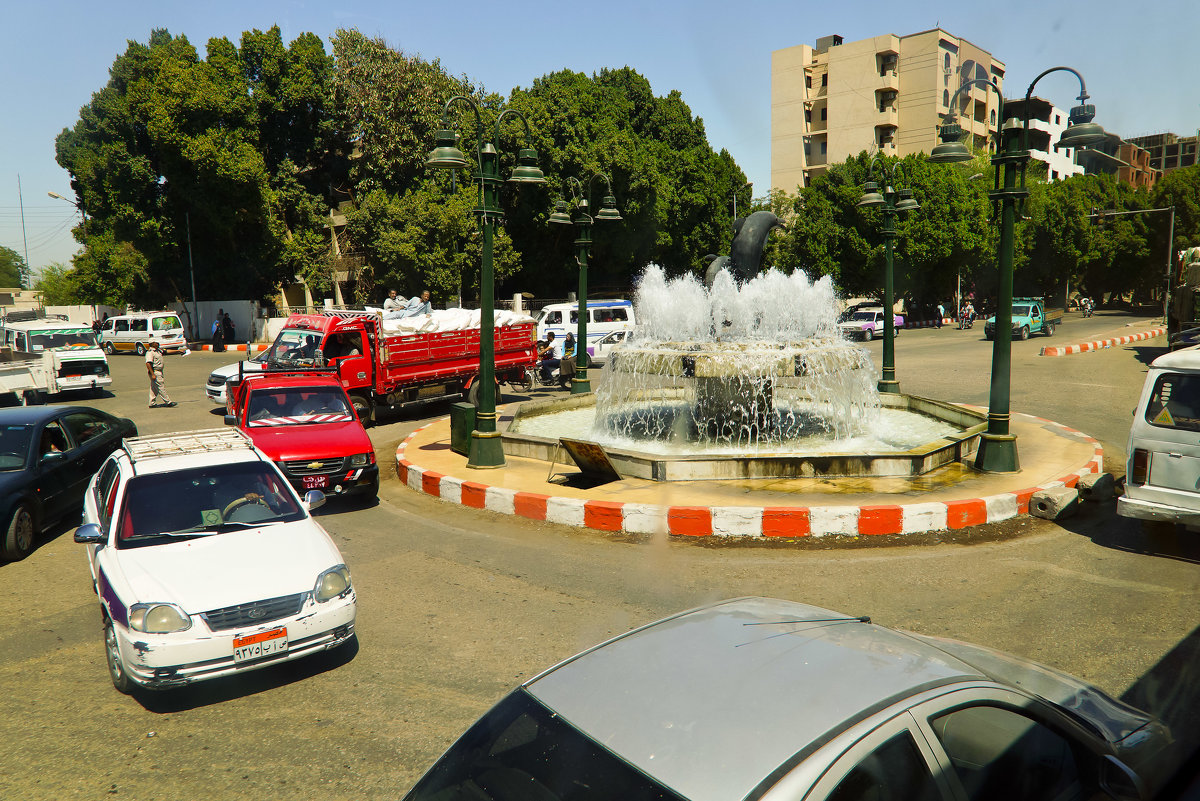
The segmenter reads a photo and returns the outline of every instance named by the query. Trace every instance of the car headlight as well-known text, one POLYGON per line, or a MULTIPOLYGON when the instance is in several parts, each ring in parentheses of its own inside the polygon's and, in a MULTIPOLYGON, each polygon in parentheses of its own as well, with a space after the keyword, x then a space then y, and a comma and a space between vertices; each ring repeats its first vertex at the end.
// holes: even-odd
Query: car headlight
POLYGON ((355 454, 351 456, 349 462, 350 466, 355 467, 364 466, 368 464, 368 455, 364 453, 360 454, 355 454))
POLYGON ((349 570, 345 565, 340 565, 325 571, 318 578, 313 593, 314 599, 318 602, 325 602, 341 596, 350 590, 351 582, 349 570))
POLYGON ((131 606, 129 616, 129 627, 135 630, 148 633, 168 633, 186 630, 191 626, 191 619, 178 605, 167 603, 140 603, 131 606))

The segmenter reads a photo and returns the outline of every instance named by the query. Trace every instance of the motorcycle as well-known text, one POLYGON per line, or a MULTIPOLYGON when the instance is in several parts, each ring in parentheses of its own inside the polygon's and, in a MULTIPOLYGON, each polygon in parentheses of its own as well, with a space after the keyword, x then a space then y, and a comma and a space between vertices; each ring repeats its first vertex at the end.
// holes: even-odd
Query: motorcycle
POLYGON ((1082 317, 1086 318, 1093 316, 1094 310, 1094 303, 1089 300, 1084 300, 1081 304, 1082 317))
POLYGON ((974 319, 974 315, 964 310, 960 315, 958 327, 959 330, 964 330, 972 328, 974 319))

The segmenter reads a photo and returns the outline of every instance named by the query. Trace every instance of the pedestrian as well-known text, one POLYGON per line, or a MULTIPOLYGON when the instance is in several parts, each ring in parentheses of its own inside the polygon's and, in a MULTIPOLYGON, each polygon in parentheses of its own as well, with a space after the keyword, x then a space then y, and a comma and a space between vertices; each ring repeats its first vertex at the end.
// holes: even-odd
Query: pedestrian
POLYGON ((223 335, 225 343, 233 343, 235 340, 235 330, 234 325, 228 313, 224 313, 222 321, 223 335))
POLYGON ((943 324, 943 319, 945 314, 944 303, 939 302, 937 306, 937 312, 936 327, 940 329, 943 324))
POLYGON ((166 407, 173 407, 177 404, 171 400, 165 391, 164 372, 164 359, 159 347, 159 343, 152 339, 146 352, 146 364, 149 381, 149 408, 166 407))
POLYGON ((217 314, 212 324, 211 335, 212 348, 214 352, 225 352, 222 321, 224 312, 219 308, 217 314))

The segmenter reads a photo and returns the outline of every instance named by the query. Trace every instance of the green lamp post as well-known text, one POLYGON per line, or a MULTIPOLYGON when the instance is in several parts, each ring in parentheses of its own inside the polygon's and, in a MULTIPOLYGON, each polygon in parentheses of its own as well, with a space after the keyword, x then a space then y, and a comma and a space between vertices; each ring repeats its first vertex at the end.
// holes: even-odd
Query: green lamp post
MULTIPOLYGON (((494 227, 504 219, 499 203, 500 180, 499 173, 499 154, 493 144, 483 142, 483 128, 479 107, 474 100, 466 96, 453 96, 445 105, 442 117, 442 129, 436 133, 436 146, 427 157, 426 166, 455 170, 467 167, 469 162, 457 145, 459 134, 448 126, 449 111, 454 101, 461 101, 469 105, 475 113, 477 133, 476 161, 480 171, 474 176, 480 187, 479 205, 473 210, 478 215, 483 235, 483 246, 480 285, 481 310, 479 360, 479 402, 466 465, 475 468, 496 468, 506 465, 500 433, 497 429, 495 366, 493 259, 494 227)), ((517 163, 508 180, 514 183, 545 183, 544 177, 537 165, 537 154, 533 148, 519 149, 517 163)), ((499 142, 501 122, 510 115, 519 118, 524 126, 526 139, 531 139, 527 121, 517 110, 503 109, 495 120, 495 138, 499 142)))
POLYGON ((900 172, 900 163, 896 162, 889 166, 880 154, 875 154, 870 161, 869 181, 864 185, 865 191, 857 207, 880 207, 883 215, 883 236, 885 247, 884 320, 883 355, 882 375, 877 387, 880 392, 899 393, 899 384, 895 377, 894 350, 894 323, 893 244, 896 237, 895 218, 900 213, 919 210, 920 206, 913 197, 910 189, 894 189, 896 175, 900 172), (882 194, 879 184, 874 180, 877 167, 886 180, 882 194))
POLYGON ((574 243, 576 258, 579 269, 577 327, 575 354, 576 372, 571 385, 572 395, 592 392, 588 376, 587 329, 587 269, 592 245, 591 230, 594 221, 590 213, 590 204, 587 196, 590 192, 591 184, 596 178, 603 178, 608 188, 601 207, 594 220, 619 222, 622 218, 619 213, 608 176, 597 171, 591 175, 586 186, 574 176, 568 177, 567 182, 576 212, 573 220, 569 213, 567 203, 563 198, 556 202, 555 210, 548 219, 548 224, 575 225, 579 233, 574 243))
POLYGON ((1018 126, 1015 120, 1005 120, 1003 96, 995 85, 986 79, 969 80, 957 90, 950 103, 951 111, 938 132, 942 143, 932 149, 929 160, 935 163, 950 163, 970 160, 974 156, 961 141, 963 134, 953 110, 959 94, 977 84, 989 86, 1000 96, 999 118, 1002 122, 1002 148, 990 161, 997 169, 994 188, 989 197, 1000 209, 1000 236, 998 257, 999 281, 989 397, 988 430, 982 435, 975 463, 977 469, 990 472, 1014 472, 1020 469, 1016 438, 1010 431, 1011 328, 1015 239, 1015 224, 1019 205, 1028 194, 1025 185, 1025 174, 1030 155, 1027 144, 1029 122, 1028 111, 1034 87, 1041 78, 1055 71, 1069 71, 1078 78, 1080 85, 1079 105, 1069 113, 1069 125, 1055 146, 1076 148, 1102 141, 1108 136, 1100 126, 1092 122, 1095 107, 1086 103, 1088 97, 1082 76, 1071 67, 1059 66, 1044 71, 1030 84, 1025 97, 1023 124, 1018 126), (1003 166, 1003 185, 999 174, 1003 166))

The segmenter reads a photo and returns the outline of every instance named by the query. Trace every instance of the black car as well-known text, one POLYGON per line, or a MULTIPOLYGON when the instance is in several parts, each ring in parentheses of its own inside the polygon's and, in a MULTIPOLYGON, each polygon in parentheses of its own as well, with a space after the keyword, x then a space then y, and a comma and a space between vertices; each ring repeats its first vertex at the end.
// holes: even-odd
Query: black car
POLYGON ((0 409, 0 558, 11 561, 22 559, 31 552, 36 534, 79 511, 89 480, 109 454, 120 447, 122 438, 137 436, 136 426, 131 420, 117 417, 92 408, 77 406, 42 406, 0 409))

